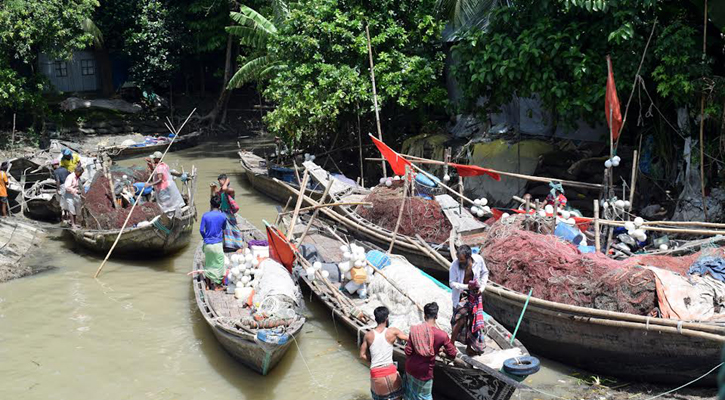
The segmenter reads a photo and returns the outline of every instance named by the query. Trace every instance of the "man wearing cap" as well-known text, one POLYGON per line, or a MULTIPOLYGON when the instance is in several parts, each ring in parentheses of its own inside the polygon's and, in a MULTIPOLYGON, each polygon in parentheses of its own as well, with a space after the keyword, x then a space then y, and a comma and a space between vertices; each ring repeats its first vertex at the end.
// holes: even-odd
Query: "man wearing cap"
POLYGON ((182 176, 178 172, 170 170, 167 164, 161 161, 163 156, 161 152, 155 151, 147 161, 148 167, 155 175, 150 183, 146 184, 144 187, 153 186, 157 202, 161 208, 165 213, 176 210, 184 206, 184 201, 176 185, 171 177, 172 174, 176 176, 182 176))
POLYGON ((70 173, 65 167, 61 167, 59 160, 55 160, 52 162, 54 171, 53 174, 56 181, 58 190, 58 194, 60 197, 60 202, 62 213, 62 219, 66 220, 68 216, 68 209, 64 200, 65 190, 65 182, 70 173))
POLYGON ((61 159, 59 163, 61 167, 64 167, 69 173, 73 173, 76 167, 80 165, 81 160, 79 155, 66 148, 67 149, 63 149, 61 159))

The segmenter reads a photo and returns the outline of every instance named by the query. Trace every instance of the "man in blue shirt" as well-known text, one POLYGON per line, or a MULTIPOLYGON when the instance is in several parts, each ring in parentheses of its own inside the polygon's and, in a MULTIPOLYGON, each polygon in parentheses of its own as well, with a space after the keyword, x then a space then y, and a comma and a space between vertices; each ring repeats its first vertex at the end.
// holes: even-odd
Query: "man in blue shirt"
POLYGON ((220 290, 222 281, 225 273, 225 262, 223 246, 223 231, 226 225, 227 221, 226 215, 219 210, 221 201, 220 196, 213 196, 210 202, 211 210, 203 215, 200 225, 200 233, 204 241, 203 249, 205 256, 205 265, 204 272, 205 276, 216 290, 220 290))

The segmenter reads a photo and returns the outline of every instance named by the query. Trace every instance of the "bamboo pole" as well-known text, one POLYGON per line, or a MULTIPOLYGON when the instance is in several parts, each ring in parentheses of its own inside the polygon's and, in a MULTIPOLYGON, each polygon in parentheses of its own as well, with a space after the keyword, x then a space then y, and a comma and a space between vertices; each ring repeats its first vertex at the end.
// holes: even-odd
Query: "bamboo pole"
POLYGON ((637 174, 638 170, 638 150, 634 150, 633 155, 633 162, 631 180, 629 197, 630 205, 630 210, 634 209, 633 208, 635 190, 637 174))
MULTIPOLYGON (((309 206, 300 208, 300 213, 308 211, 312 211, 317 210, 323 208, 328 208, 342 206, 358 205, 367 206, 371 206, 374 204, 370 202, 337 202, 333 203, 329 203, 321 204, 313 206, 309 206)), ((288 211, 280 213, 280 215, 288 215, 292 213, 292 211, 288 211)), ((322 201, 322 199, 319 200, 322 201)))
POLYGON ((421 248, 423 249, 425 253, 429 255, 432 258, 438 261, 438 263, 445 267, 446 270, 450 269, 450 261, 446 260, 440 253, 431 248, 429 244, 418 234, 415 234, 416 238, 417 238, 421 248))
POLYGON ((13 121, 11 139, 11 151, 14 150, 15 139, 16 123, 16 113, 13 113, 13 121))
MULTIPOLYGON (((366 31, 367 45, 369 57, 370 68, 370 72, 372 84, 374 106, 375 110, 376 124, 377 128, 378 138, 381 142, 383 141, 382 134, 378 103, 377 96, 375 79, 373 58, 371 40, 370 38, 369 27, 370 26, 366 25, 366 31)), ((387 172, 386 165, 384 160, 380 163, 382 164, 383 176, 387 178, 387 172)))
POLYGON ((281 213, 278 213, 277 217, 275 219, 275 225, 278 225, 280 222, 280 217, 285 214, 287 214, 287 210, 292 199, 291 195, 290 197, 287 198, 287 201, 281 213))
MULTIPOLYGON (((555 181, 556 182, 560 182, 563 186, 574 187, 593 190, 601 190, 604 185, 590 183, 573 181, 554 178, 540 177, 496 170, 490 168, 486 168, 492 172, 504 176, 505 176, 539 182, 547 183, 555 181)), ((398 154, 402 157, 414 163, 421 164, 444 165, 444 162, 440 161, 420 158, 402 154, 398 154)), ((385 159, 379 158, 366 158, 367 161, 380 161, 385 159)))
MULTIPOLYGON (((136 206, 138 203, 143 191, 139 191, 131 208, 114 242, 109 251, 94 275, 94 279, 97 278, 103 268, 110 257, 126 227, 136 206)), ((171 146, 179 135, 179 133, 184 127, 196 110, 196 108, 194 108, 183 123, 178 130, 172 130, 173 136, 162 156, 159 163, 161 163, 168 152, 171 146)), ((156 166, 145 183, 150 183, 155 174, 156 166)))
POLYGON ((721 223, 715 223, 695 221, 645 221, 642 225, 660 225, 683 226, 699 226, 708 227, 725 228, 725 224, 721 223))
MULTIPOLYGON (((708 221, 708 216, 705 190, 704 165, 705 161, 704 154, 704 121, 705 99, 706 97, 704 91, 701 96, 701 107, 699 136, 700 144, 700 173, 701 191, 704 216, 705 221, 708 221)), ((707 29, 708 1, 704 0, 704 5, 703 39, 703 50, 702 59, 704 63, 706 57, 707 29)))
POLYGON ((600 222, 599 217, 599 201, 596 199, 593 200, 594 218, 594 224, 595 244, 595 248, 597 253, 601 252, 600 222))
POLYGON ((298 197, 293 215, 287 233, 287 237, 292 237, 300 209, 309 177, 309 170, 305 169, 300 187, 300 193, 298 197))
POLYGON ((391 236, 391 242, 387 252, 388 256, 391 253, 394 246, 398 235, 397 234, 402 218, 406 201, 408 188, 410 183, 410 171, 406 166, 406 173, 404 178, 405 180, 402 195, 402 199, 398 215, 394 229, 391 236))
MULTIPOLYGON (((315 219, 319 213, 319 208, 314 210, 314 211, 304 230, 297 243, 301 244, 307 234, 315 219)), ((319 203, 324 203, 327 197, 332 186, 332 181, 328 175, 329 182, 325 189, 319 203)))

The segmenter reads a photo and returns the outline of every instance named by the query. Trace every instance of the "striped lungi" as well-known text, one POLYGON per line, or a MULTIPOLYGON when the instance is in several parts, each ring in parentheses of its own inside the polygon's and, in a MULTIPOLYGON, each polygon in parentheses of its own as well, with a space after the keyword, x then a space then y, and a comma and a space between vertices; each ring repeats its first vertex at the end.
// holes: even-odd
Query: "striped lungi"
POLYGON ((387 366, 378 367, 371 369, 371 394, 373 400, 398 400, 403 398, 403 389, 402 380, 394 363, 387 366))
POLYGON ((238 226, 235 214, 228 212, 224 212, 227 218, 227 222, 223 231, 223 238, 224 248, 233 251, 243 248, 244 244, 244 238, 242 233, 238 226))
POLYGON ((404 400, 433 400, 432 393, 433 383, 432 379, 425 381, 419 380, 410 375, 406 373, 405 386, 405 391, 404 400))

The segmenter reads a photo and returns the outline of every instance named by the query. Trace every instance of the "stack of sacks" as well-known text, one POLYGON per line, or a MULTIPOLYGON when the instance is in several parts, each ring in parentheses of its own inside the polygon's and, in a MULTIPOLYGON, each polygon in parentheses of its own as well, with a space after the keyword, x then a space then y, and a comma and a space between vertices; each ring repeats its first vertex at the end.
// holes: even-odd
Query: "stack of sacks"
POLYGON ((233 293, 238 300, 242 304, 247 302, 254 292, 255 278, 259 273, 259 259, 255 257, 249 249, 245 249, 243 253, 236 253, 229 255, 225 255, 225 265, 228 270, 226 278, 227 284, 227 293, 233 293))

